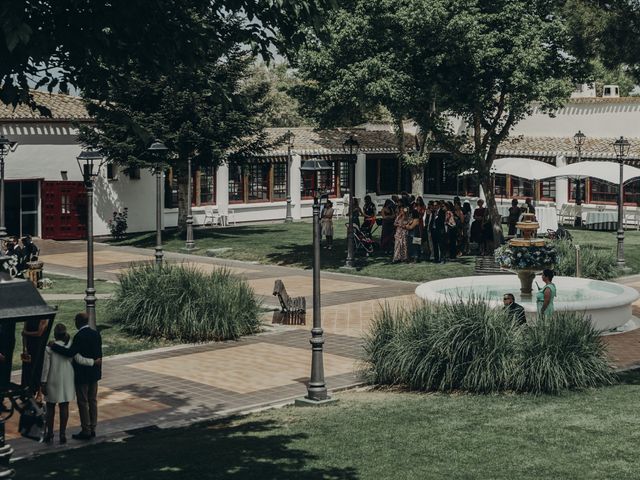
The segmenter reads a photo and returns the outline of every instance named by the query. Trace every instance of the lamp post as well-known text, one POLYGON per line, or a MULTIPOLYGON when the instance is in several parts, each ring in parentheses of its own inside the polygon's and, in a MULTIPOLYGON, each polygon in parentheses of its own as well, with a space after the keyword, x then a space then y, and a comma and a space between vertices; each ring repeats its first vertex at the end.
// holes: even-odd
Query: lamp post
POLYGON ((168 149, 160 140, 156 139, 147 150, 151 153, 157 156, 155 165, 156 185, 156 236, 155 259, 155 263, 157 267, 161 266, 163 261, 162 230, 162 164, 163 156, 167 153, 168 149))
POLYGON ((294 144, 295 136, 289 129, 285 135, 285 139, 287 143, 287 158, 286 181, 286 210, 285 223, 291 223, 293 222, 291 206, 291 191, 290 172, 292 164, 292 149, 294 144))
POLYGON ((99 173, 101 167, 104 161, 104 157, 101 152, 93 150, 86 150, 81 152, 77 159, 78 165, 82 174, 87 196, 87 285, 84 299, 90 328, 96 330, 96 291, 94 287, 94 255, 93 232, 93 197, 94 179, 99 173))
POLYGON ((191 159, 189 156, 187 163, 187 173, 188 179, 187 186, 188 184, 187 193, 187 207, 186 230, 186 234, 185 251, 191 251, 195 250, 195 243, 193 237, 193 225, 192 202, 192 182, 191 159))
MULTIPOLYGON (((323 350, 324 340, 321 322, 320 279, 320 246, 321 240, 320 217, 320 193, 316 187, 314 191, 313 216, 313 325, 310 342, 312 347, 312 353, 311 374, 306 397, 296 402, 302 405, 317 405, 329 401, 324 375, 323 358, 323 350)), ((311 172, 315 174, 322 171, 329 171, 333 168, 325 161, 316 159, 305 160, 300 168, 301 172, 311 172)))
POLYGON ((344 269, 354 269, 355 246, 353 236, 353 213, 355 189, 355 164, 357 160, 357 154, 359 150, 359 143, 353 135, 350 135, 343 144, 343 149, 349 156, 348 165, 349 163, 349 204, 348 213, 349 217, 348 221, 347 240, 347 256, 344 269))
MULTIPOLYGON (((581 151, 585 141, 586 135, 579 130, 574 136, 574 141, 577 152, 578 158, 578 162, 581 162, 581 151)), ((576 206, 580 206, 582 204, 581 185, 582 178, 576 178, 576 185, 575 200, 576 206)), ((575 219, 574 226, 578 227, 582 225, 581 211, 578 209, 575 219)))
POLYGON ((4 171, 5 163, 5 159, 9 152, 10 151, 15 151, 17 145, 17 141, 11 141, 3 135, 0 135, 0 240, 5 239, 7 235, 5 223, 5 213, 4 196, 5 176, 4 171))
POLYGON ((612 144, 616 153, 619 164, 619 181, 618 204, 618 217, 617 240, 617 263, 618 267, 623 268, 625 267, 624 253, 624 236, 623 217, 624 195, 624 177, 623 175, 624 159, 627 155, 631 144, 622 136, 612 144))

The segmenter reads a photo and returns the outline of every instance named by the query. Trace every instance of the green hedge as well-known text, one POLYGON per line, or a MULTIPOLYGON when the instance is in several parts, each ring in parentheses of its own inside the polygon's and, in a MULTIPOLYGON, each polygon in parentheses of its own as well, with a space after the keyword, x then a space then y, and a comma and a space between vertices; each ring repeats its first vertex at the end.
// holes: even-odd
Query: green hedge
POLYGON ((215 269, 209 274, 185 265, 165 264, 158 268, 152 264, 143 264, 129 269, 119 277, 120 283, 111 304, 110 316, 112 321, 121 325, 122 329, 132 334, 154 338, 161 338, 191 342, 236 339, 243 335, 251 334, 260 330, 260 304, 250 286, 243 280, 224 269, 215 269))
POLYGON ((522 327, 518 325, 501 309, 491 309, 482 299, 472 298, 446 304, 420 304, 408 310, 384 308, 377 316, 365 341, 365 377, 372 384, 393 386, 397 385, 420 391, 447 391, 460 390, 478 393, 485 393, 509 390, 536 393, 557 393, 564 389, 585 388, 611 383, 613 374, 605 359, 602 341, 588 319, 578 314, 560 313, 550 318, 522 327))

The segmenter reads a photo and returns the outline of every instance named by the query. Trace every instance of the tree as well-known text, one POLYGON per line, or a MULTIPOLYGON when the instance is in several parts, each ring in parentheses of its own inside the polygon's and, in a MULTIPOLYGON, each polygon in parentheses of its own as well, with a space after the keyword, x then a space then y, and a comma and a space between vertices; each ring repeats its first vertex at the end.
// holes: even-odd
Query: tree
POLYGON ((135 166, 150 167, 157 161, 146 151, 153 138, 160 138, 167 145, 170 153, 167 160, 178 180, 179 226, 184 227, 186 222, 188 177, 186 161, 191 160, 194 169, 200 166, 216 166, 227 160, 243 161, 252 155, 261 152, 267 145, 261 119, 269 105, 265 98, 268 88, 268 84, 247 81, 253 58, 237 44, 222 50, 212 48, 207 52, 206 61, 194 69, 191 64, 175 64, 171 74, 150 78, 142 65, 130 65, 128 69, 111 72, 118 81, 109 82, 106 90, 101 82, 94 88, 84 92, 90 100, 86 101, 88 111, 95 120, 95 125, 81 127, 80 141, 95 148, 100 148, 110 161, 129 167, 135 166))
POLYGON ((33 85, 65 91, 70 83, 84 91, 87 82, 108 82, 112 68, 125 69, 130 62, 145 68, 149 72, 169 72, 174 62, 198 64, 201 53, 220 37, 227 38, 231 33, 237 42, 250 46, 253 52, 269 58, 272 45, 286 46, 298 42, 297 29, 301 23, 320 24, 324 10, 332 5, 334 0, 239 0, 232 2, 220 0, 115 0, 106 3, 90 0, 3 0, 0 4, 2 23, 0 34, 0 101, 9 104, 27 103, 47 114, 47 109, 36 105, 29 92, 33 85), (211 26, 218 26, 222 20, 239 17, 243 20, 233 23, 233 31, 212 31, 211 26))
POLYGON ((454 30, 458 40, 447 56, 448 67, 442 80, 451 87, 449 107, 452 114, 461 116, 471 128, 470 141, 466 150, 459 151, 467 154, 470 162, 476 169, 485 194, 493 225, 494 239, 497 243, 502 233, 489 171, 495 159, 499 145, 507 138, 512 128, 522 119, 531 113, 534 104, 538 104, 543 111, 552 112, 561 107, 568 98, 584 69, 578 60, 570 54, 571 40, 565 19, 558 14, 554 2, 518 0, 450 1, 450 28, 454 30))
POLYGON ((355 0, 332 12, 323 29, 317 36, 308 31, 308 39, 293 58, 302 82, 295 90, 296 96, 300 99, 303 113, 317 120, 321 126, 356 125, 387 111, 394 125, 399 152, 412 173, 412 191, 421 193, 423 189, 423 172, 429 156, 435 134, 443 138, 448 133, 442 116, 446 106, 438 77, 443 66, 443 54, 448 43, 456 40, 446 36, 446 0, 384 0, 377 2, 355 0), (407 151, 403 124, 408 120, 416 121, 418 128, 415 149, 407 151))

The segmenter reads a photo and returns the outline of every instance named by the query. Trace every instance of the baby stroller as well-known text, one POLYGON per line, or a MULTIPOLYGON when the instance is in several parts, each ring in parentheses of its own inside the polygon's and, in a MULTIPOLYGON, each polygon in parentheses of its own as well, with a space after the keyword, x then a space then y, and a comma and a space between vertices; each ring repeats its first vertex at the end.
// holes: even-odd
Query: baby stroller
POLYGON ((360 227, 353 223, 353 234, 356 252, 361 249, 365 252, 365 256, 369 256, 369 254, 373 253, 375 247, 375 243, 372 239, 371 236, 362 231, 360 227))

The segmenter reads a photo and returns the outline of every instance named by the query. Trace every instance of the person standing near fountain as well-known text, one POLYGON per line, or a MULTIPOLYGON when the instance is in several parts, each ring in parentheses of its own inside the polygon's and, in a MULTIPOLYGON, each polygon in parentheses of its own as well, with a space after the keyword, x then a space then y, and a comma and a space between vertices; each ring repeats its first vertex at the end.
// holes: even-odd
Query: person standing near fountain
POLYGON ((552 315, 554 312, 554 300, 556 296, 556 287, 552 282, 554 275, 553 269, 544 269, 542 275, 542 279, 545 284, 536 294, 536 300, 538 316, 552 315))

